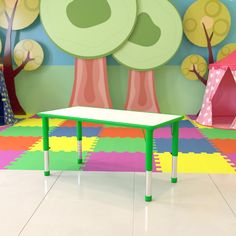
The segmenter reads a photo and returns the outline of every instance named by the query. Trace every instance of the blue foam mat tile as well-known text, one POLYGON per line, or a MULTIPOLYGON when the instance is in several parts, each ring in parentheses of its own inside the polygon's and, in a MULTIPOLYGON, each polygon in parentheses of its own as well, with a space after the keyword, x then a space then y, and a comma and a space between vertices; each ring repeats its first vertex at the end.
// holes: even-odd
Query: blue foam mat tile
MULTIPOLYGON (((215 153, 219 151, 210 143, 207 140, 203 139, 180 139, 179 142, 179 152, 186 153, 192 152, 197 153, 215 153)), ((160 153, 165 152, 172 152, 172 140, 170 139, 155 139, 156 151, 160 153)))
MULTIPOLYGON (((74 127, 60 127, 58 128, 57 128, 50 133, 50 136, 63 137, 63 136, 67 137, 71 137, 76 136, 76 128, 74 127)), ((98 136, 101 130, 101 128, 97 127, 83 127, 82 130, 82 135, 86 137, 91 137, 98 136)))
MULTIPOLYGON (((188 120, 182 120, 180 121, 179 122, 179 127, 182 128, 195 128, 195 126, 188 120)), ((167 125, 170 126, 172 125, 167 125)))

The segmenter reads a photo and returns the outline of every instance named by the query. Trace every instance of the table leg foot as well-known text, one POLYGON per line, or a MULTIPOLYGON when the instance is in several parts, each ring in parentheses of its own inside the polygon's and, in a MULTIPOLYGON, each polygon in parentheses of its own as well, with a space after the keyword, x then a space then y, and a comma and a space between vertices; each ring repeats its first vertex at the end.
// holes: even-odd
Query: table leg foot
POLYGON ((152 196, 145 196, 145 201, 147 202, 151 202, 152 200, 152 196))
POLYGON ((50 176, 50 171, 44 171, 44 176, 50 176))
POLYGON ((177 183, 177 178, 171 178, 171 183, 177 183))

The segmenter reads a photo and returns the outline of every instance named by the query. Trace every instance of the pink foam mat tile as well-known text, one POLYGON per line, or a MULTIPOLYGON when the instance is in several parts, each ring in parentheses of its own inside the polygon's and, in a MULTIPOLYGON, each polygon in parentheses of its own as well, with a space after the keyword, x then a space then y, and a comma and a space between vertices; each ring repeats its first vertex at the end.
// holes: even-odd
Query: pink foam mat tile
MULTIPOLYGON (((179 138, 184 139, 203 139, 205 138, 198 129, 194 128, 180 128, 179 131, 179 138)), ((161 138, 168 139, 172 138, 171 129, 170 127, 166 127, 164 128, 160 128, 155 130, 154 133, 154 138, 161 138)))
POLYGON ((188 115, 187 117, 191 119, 192 120, 196 120, 198 116, 196 115, 188 115))
POLYGON ((33 115, 29 118, 40 118, 38 119, 42 118, 36 114, 34 115, 33 115))
POLYGON ((236 167, 236 153, 232 154, 227 154, 227 156, 230 162, 236 167))
POLYGON ((9 127, 11 126, 0 126, 0 132, 8 128, 9 127))
POLYGON ((0 169, 5 169, 5 167, 9 165, 12 161, 13 162, 25 152, 24 150, 20 151, 0 151, 0 169))
MULTIPOLYGON (((102 171, 123 172, 144 172, 145 170, 145 154, 140 152, 134 153, 125 152, 121 153, 112 152, 106 153, 108 152, 98 152, 96 153, 91 153, 90 157, 88 157, 87 161, 83 169, 85 171, 102 171)), ((154 165, 154 158, 153 160, 153 167, 154 165)))

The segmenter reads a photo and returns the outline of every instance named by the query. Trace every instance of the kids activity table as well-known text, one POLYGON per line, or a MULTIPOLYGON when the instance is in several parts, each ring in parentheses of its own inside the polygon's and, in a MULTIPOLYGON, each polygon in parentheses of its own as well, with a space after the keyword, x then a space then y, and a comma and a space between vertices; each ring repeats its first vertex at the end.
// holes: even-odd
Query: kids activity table
POLYGON ((50 176, 49 161, 49 118, 56 118, 68 120, 73 120, 77 121, 77 129, 78 151, 78 163, 82 163, 82 122, 90 122, 136 128, 145 129, 146 149, 146 184, 145 201, 152 201, 152 168, 153 146, 153 133, 156 128, 171 125, 172 129, 172 164, 171 183, 177 183, 177 167, 178 145, 179 121, 183 119, 183 116, 152 113, 120 110, 87 107, 77 106, 79 107, 74 107, 38 113, 39 116, 42 117, 43 138, 44 162, 44 176, 50 176))

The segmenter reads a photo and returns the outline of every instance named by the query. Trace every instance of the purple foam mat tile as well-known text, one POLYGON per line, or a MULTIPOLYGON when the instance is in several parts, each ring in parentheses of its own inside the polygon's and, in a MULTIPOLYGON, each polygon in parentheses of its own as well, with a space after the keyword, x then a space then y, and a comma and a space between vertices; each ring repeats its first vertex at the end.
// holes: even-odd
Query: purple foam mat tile
POLYGON ((42 118, 36 114, 34 115, 33 115, 29 118, 42 118))
POLYGON ((8 128, 10 126, 0 126, 0 132, 8 128))
POLYGON ((198 116, 196 115, 190 115, 186 116, 193 120, 196 120, 198 116))
POLYGON ((0 169, 6 169, 4 168, 10 164, 10 163, 15 161, 16 159, 17 158, 25 152, 25 150, 21 150, 23 151, 0 151, 0 169))
MULTIPOLYGON (((145 170, 145 154, 140 152, 136 153, 131 153, 127 152, 121 153, 112 152, 108 153, 102 152, 98 152, 96 153, 92 153, 88 158, 83 169, 85 171, 101 171, 122 172, 144 172, 145 170)), ((154 165, 154 157, 153 159, 153 167, 154 165)))
MULTIPOLYGON (((180 128, 179 131, 179 138, 186 139, 203 139, 205 138, 197 128, 180 128)), ((171 129, 170 127, 165 127, 167 128, 160 128, 155 130, 154 133, 154 138, 163 138, 168 139, 172 138, 171 129)))
POLYGON ((227 154, 228 159, 229 157, 230 162, 234 164, 235 168, 236 166, 236 153, 234 154, 227 154))

